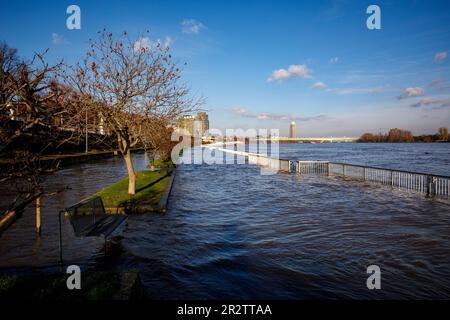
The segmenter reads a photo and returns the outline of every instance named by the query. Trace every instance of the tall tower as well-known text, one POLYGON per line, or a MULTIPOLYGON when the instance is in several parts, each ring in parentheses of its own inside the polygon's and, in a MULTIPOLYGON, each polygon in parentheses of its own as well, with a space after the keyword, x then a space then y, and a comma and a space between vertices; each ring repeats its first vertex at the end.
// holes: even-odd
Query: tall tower
POLYGON ((209 130, 209 118, 207 113, 203 112, 198 112, 195 120, 198 121, 200 121, 202 126, 202 131, 201 133, 203 137, 209 130))
POLYGON ((296 125, 295 121, 293 121, 290 123, 289 130, 289 138, 296 138, 297 136, 296 129, 296 125))

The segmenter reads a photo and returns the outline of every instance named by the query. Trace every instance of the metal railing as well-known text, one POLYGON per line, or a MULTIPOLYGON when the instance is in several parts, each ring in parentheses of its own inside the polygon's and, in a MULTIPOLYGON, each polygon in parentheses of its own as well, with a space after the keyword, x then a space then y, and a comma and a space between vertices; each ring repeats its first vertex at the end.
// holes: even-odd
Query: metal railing
POLYGON ((377 183, 405 190, 410 190, 429 195, 450 198, 450 177, 446 176, 398 170, 367 166, 317 160, 305 161, 278 159, 252 153, 234 151, 230 150, 222 149, 223 151, 237 154, 248 157, 248 163, 272 168, 283 172, 303 174, 317 174, 336 175, 346 177, 352 179, 377 183))
POLYGON ((248 162, 263 166, 267 166, 285 172, 303 174, 316 174, 337 175, 352 179, 377 183, 390 186, 399 189, 415 191, 423 194, 450 198, 450 177, 445 176, 391 169, 342 163, 323 161, 300 161, 280 159, 280 160, 262 156, 251 155, 255 159, 248 162))
POLYGON ((378 183, 406 190, 412 190, 423 194, 441 196, 446 197, 450 197, 450 177, 444 176, 421 173, 399 170, 388 169, 368 166, 356 165, 341 163, 329 162, 328 170, 328 174, 333 174, 360 180, 378 183))
POLYGON ((317 174, 324 174, 328 173, 328 167, 329 163, 325 161, 297 161, 297 171, 295 172, 302 174, 308 174, 312 173, 317 174))

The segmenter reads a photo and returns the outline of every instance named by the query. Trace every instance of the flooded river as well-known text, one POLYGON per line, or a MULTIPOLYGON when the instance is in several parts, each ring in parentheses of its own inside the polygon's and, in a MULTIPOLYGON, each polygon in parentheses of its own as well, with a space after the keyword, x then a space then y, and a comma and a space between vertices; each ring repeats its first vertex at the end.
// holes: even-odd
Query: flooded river
MULTIPOLYGON (((305 298, 450 298, 450 207, 446 204, 417 194, 392 190, 386 187, 334 177, 281 174, 264 176, 257 167, 250 165, 182 165, 178 170, 167 213, 163 215, 153 214, 131 216, 121 230, 124 252, 118 262, 118 268, 139 270, 148 295, 153 299, 258 298, 294 299, 305 298), (368 265, 377 265, 381 268, 382 290, 369 291, 366 286, 368 265)), ((43 213, 43 236, 36 241, 33 212, 29 210, 0 239, 0 268, 54 265, 58 260, 57 211, 74 203, 127 174, 122 160, 115 158, 70 167, 48 178, 47 184, 60 187, 70 185, 71 189, 45 201, 47 205, 43 213)), ((399 144, 395 145, 345 144, 280 145, 281 158, 331 160, 450 175, 450 144, 399 144)), ((68 224, 64 224, 66 256, 73 263, 89 261, 102 244, 100 239, 74 239, 68 224)), ((135 155, 136 168, 144 168, 146 161, 144 155, 135 155)))

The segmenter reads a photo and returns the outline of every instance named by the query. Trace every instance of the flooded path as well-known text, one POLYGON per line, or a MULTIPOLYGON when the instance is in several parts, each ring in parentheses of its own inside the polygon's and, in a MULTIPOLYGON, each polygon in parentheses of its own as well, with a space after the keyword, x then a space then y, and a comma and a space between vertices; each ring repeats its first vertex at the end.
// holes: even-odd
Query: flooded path
MULTIPOLYGON (((186 165, 179 168, 169 203, 169 209, 165 215, 153 214, 130 216, 122 231, 124 252, 118 262, 118 268, 139 270, 149 297, 157 299, 252 298, 298 299, 305 298, 450 298, 450 207, 446 204, 412 193, 396 191, 386 187, 334 177, 281 174, 262 176, 258 167, 248 165, 186 165), (366 287, 366 268, 373 264, 380 266, 382 273, 382 291, 369 291, 366 287)), ((0 267, 52 265, 58 261, 58 245, 57 216, 58 210, 73 204, 127 174, 121 159, 114 158, 68 168, 49 178, 47 183, 55 187, 70 185, 72 189, 46 201, 47 208, 43 212, 43 234, 40 240, 35 240, 33 211, 28 211, 0 239, 0 267)), ((381 154, 376 146, 372 154, 366 145, 339 145, 280 146, 282 157, 316 159, 336 157, 332 160, 383 166, 399 149, 391 149, 390 153, 381 154)), ((433 164, 428 161, 431 172, 438 174, 449 174, 448 146, 429 145, 431 153, 413 157, 414 151, 409 152, 408 168, 400 167, 396 168, 424 171, 427 157, 433 157, 433 164)), ((64 224, 66 255, 73 263, 89 261, 102 244, 100 239, 75 239, 68 224, 64 224)), ((143 155, 136 155, 136 168, 143 168, 146 162, 143 155)))

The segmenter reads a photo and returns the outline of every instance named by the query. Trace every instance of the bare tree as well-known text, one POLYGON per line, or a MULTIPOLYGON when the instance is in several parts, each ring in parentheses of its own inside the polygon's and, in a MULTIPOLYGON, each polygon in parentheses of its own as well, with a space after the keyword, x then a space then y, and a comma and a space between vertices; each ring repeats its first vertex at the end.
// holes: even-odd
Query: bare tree
POLYGON ((17 54, 17 50, 9 47, 6 43, 0 41, 0 106, 2 114, 2 121, 8 110, 6 110, 7 104, 10 100, 14 93, 12 86, 13 78, 16 74, 17 68, 19 64, 19 59, 17 54))
POLYGON ((443 141, 447 141, 449 138, 448 128, 444 127, 440 127, 438 131, 439 139, 443 141))
POLYGON ((41 185, 45 174, 58 168, 57 161, 43 161, 42 156, 49 147, 56 148, 68 142, 77 134, 78 130, 69 124, 77 122, 77 109, 70 111, 69 106, 73 107, 72 93, 56 81, 57 73, 61 66, 61 62, 50 66, 44 59, 45 53, 35 53, 32 59, 28 61, 19 59, 16 49, 11 49, 5 44, 0 44, 0 156, 2 160, 0 175, 0 181, 6 181, 14 187, 17 192, 17 198, 11 200, 11 207, 21 203, 27 202, 43 192, 41 185), (58 116, 70 112, 66 128, 61 123, 58 116))
POLYGON ((413 142, 414 140, 411 131, 399 129, 397 128, 392 128, 394 129, 390 129, 390 130, 387 137, 387 142, 413 142))
POLYGON ((159 160, 166 161, 170 159, 171 152, 173 147, 176 143, 171 140, 172 133, 174 129, 174 124, 169 122, 165 119, 157 118, 158 117, 149 118, 148 124, 143 128, 142 137, 142 144, 144 148, 152 162, 156 160, 156 156, 159 156, 159 160))
POLYGON ((189 111, 193 105, 193 100, 188 98, 189 92, 187 87, 179 83, 181 71, 172 60, 169 50, 158 43, 154 44, 149 44, 148 38, 139 38, 134 41, 129 38, 126 32, 116 37, 104 30, 98 33, 98 39, 90 41, 90 49, 84 60, 76 65, 73 74, 68 74, 68 80, 88 101, 91 112, 98 114, 106 129, 117 138, 118 147, 126 164, 129 179, 128 194, 135 194, 136 184, 136 178, 131 155, 131 150, 143 144, 142 136, 146 126, 152 125, 148 118, 156 117, 163 119, 175 119, 182 113, 189 111))
POLYGON ((51 66, 44 60, 44 54, 36 53, 30 61, 21 61, 17 58, 7 58, 10 54, 11 50, 6 47, 1 48, 0 59, 5 56, 7 59, 0 60, 0 65, 2 69, 0 72, 0 77, 3 78, 1 90, 0 111, 2 118, 0 152, 1 152, 24 137, 35 135, 37 131, 46 132, 54 131, 57 127, 53 122, 54 114, 61 110, 61 106, 58 101, 60 96, 64 94, 62 90, 58 89, 56 83, 56 74, 61 66, 61 62, 51 66))

